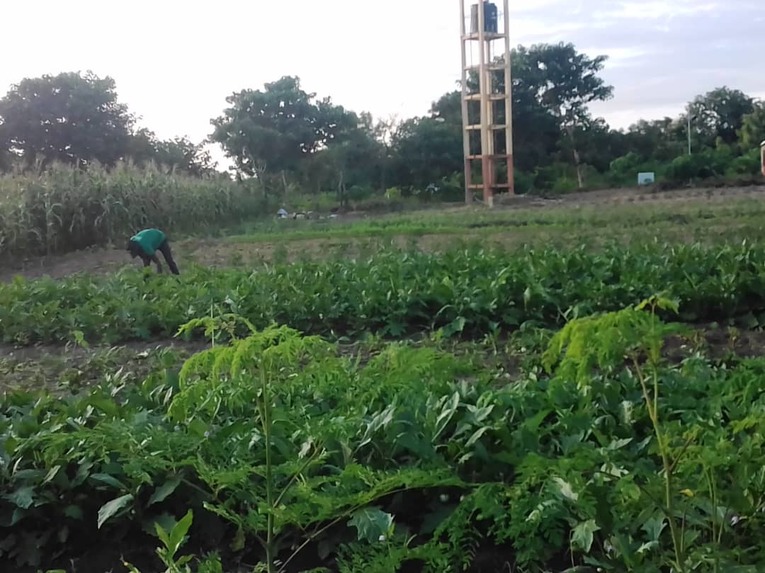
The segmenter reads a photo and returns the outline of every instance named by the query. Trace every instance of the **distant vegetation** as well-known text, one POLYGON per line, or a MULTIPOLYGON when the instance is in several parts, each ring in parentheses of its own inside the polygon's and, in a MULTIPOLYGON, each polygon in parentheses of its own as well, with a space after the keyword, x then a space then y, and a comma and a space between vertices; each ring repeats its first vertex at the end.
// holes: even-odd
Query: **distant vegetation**
MULTIPOLYGON (((123 238, 125 233, 143 224, 163 225, 173 232, 184 232, 202 222, 216 226, 273 213, 277 208, 346 207, 362 203, 369 208, 390 209, 404 202, 461 201, 463 197, 461 108, 458 90, 439 96, 427 115, 399 121, 385 120, 345 109, 328 98, 305 91, 298 77, 285 76, 256 90, 245 89, 230 95, 220 116, 212 119, 209 141, 195 143, 183 137, 162 141, 149 130, 136 127, 136 119, 118 98, 114 81, 87 72, 23 79, 0 100, 0 217, 0 255, 57 253, 123 238), (204 145, 210 143, 220 144, 235 164, 234 174, 219 173, 204 145)), ((556 194, 579 190, 635 185, 638 171, 655 171, 660 186, 675 187, 691 183, 744 184, 760 181, 758 145, 765 137, 765 105, 740 91, 723 86, 695 98, 681 117, 640 121, 626 130, 614 130, 590 112, 589 104, 613 97, 613 90, 598 75, 607 61, 606 56, 588 57, 570 44, 519 46, 513 53, 513 116, 516 147, 516 190, 520 193, 556 194), (691 114, 692 155, 687 152, 687 114, 691 114)))

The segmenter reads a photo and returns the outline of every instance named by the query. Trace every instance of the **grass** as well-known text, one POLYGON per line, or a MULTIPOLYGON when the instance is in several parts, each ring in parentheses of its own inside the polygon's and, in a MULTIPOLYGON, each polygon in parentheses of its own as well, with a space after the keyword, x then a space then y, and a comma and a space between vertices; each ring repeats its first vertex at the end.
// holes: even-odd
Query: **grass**
POLYGON ((693 226, 703 222, 722 225, 752 226, 761 221, 765 210, 765 202, 760 199, 735 197, 729 200, 707 201, 679 200, 669 206, 666 202, 644 204, 630 203, 580 206, 576 207, 551 205, 544 208, 506 208, 491 212, 478 208, 454 208, 448 211, 427 210, 345 222, 341 219, 331 219, 299 221, 286 220, 249 225, 246 232, 230 234, 225 240, 231 243, 258 243, 274 241, 291 241, 416 237, 428 235, 474 235, 489 236, 515 232, 523 232, 531 235, 547 232, 562 234, 568 231, 587 234, 596 229, 613 235, 630 233, 634 230, 648 227, 648 231, 660 231, 666 228, 693 226))

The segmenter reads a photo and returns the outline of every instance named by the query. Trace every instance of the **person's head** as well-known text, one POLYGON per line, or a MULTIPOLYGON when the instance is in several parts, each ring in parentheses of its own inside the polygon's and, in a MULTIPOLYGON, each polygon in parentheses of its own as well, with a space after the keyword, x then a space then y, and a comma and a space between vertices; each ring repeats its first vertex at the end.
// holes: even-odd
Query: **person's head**
POLYGON ((129 240, 127 244, 127 248, 126 250, 130 253, 132 258, 135 258, 140 255, 140 247, 135 241, 131 240, 129 240))

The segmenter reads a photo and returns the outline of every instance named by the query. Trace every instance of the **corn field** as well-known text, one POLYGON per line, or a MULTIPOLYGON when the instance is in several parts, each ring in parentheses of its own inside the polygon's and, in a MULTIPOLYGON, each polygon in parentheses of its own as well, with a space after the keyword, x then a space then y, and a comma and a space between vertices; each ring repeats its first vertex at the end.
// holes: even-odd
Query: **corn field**
POLYGON ((225 224, 236 223, 264 212, 264 194, 255 182, 237 183, 221 178, 202 179, 176 174, 168 174, 154 167, 144 168, 124 164, 110 170, 96 166, 83 170, 59 164, 38 173, 14 173, 0 176, 0 258, 59 254, 89 247, 119 244, 137 230, 151 226, 159 227, 171 234, 193 232, 225 224))

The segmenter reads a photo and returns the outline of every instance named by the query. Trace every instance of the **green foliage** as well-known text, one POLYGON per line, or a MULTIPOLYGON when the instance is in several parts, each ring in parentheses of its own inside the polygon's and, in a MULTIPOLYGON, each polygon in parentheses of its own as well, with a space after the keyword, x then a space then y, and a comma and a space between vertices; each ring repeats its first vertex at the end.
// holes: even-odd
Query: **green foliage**
MULTIPOLYGON (((183 518, 168 529, 163 528, 159 523, 155 523, 155 532, 162 545, 156 552, 161 561, 166 567, 165 573, 192 573, 192 569, 189 563, 193 559, 191 555, 176 556, 180 548, 188 539, 187 534, 193 522, 193 511, 189 510, 183 518)), ((220 559, 216 554, 212 554, 197 564, 197 573, 223 573, 220 559)), ((128 569, 129 573, 142 573, 138 568, 123 560, 123 565, 128 569)))
POLYGON ((375 356, 347 355, 336 345, 282 326, 255 331, 236 316, 191 321, 183 329, 235 334, 229 345, 217 345, 190 358, 177 375, 157 371, 139 385, 117 385, 111 380, 81 395, 62 400, 30 394, 6 395, 1 412, 2 456, 0 526, 9 528, 0 559, 22 571, 25 565, 56 567, 78 550, 66 541, 87 535, 93 544, 128 538, 143 529, 158 537, 158 557, 170 573, 223 571, 221 563, 240 560, 244 552, 260 561, 257 571, 286 571, 299 562, 302 570, 395 571, 414 566, 425 572, 463 571, 473 567, 510 568, 526 573, 592 567, 608 571, 756 570, 765 564, 765 554, 759 549, 765 481, 762 470, 764 396, 757 383, 765 370, 762 359, 717 367, 697 355, 675 364, 663 360, 663 342, 683 330, 662 321, 657 311, 676 312, 676 302, 653 296, 627 309, 574 319, 552 337, 542 358, 548 370, 529 370, 511 385, 500 384, 491 369, 432 348, 396 343, 381 346, 375 356), (200 562, 189 556, 226 547, 224 554, 210 554, 200 562), (112 515, 97 529, 98 512, 112 515), (206 544, 211 527, 220 533, 206 544))
POLYGON ((756 102, 752 111, 743 117, 740 133, 741 143, 744 149, 758 149, 763 141, 765 143, 765 103, 761 102, 756 102))
POLYGON ((55 162, 82 165, 95 161, 103 164, 112 165, 123 157, 134 120, 124 104, 118 103, 115 82, 111 77, 101 78, 90 72, 84 75, 77 73, 65 73, 25 79, 13 86, 0 102, 0 149, 22 157, 26 165, 32 165, 39 157, 46 165, 55 162))
POLYGON ((122 247, 127 237, 146 226, 158 226, 171 234, 216 229, 221 225, 235 223, 261 215, 265 207, 264 198, 257 183, 237 184, 225 178, 197 178, 186 175, 167 173, 151 167, 142 170, 126 164, 111 170, 93 166, 86 170, 57 164, 42 172, 0 176, 0 258, 55 254, 112 243, 122 247))
POLYGON ((216 174, 215 167, 209 152, 205 150, 202 144, 196 144, 185 137, 177 137, 171 140, 159 140, 154 133, 145 128, 139 130, 132 136, 127 154, 137 165, 145 167, 153 163, 163 167, 169 172, 176 171, 198 177, 210 176, 216 174))
POLYGON ((58 281, 44 279, 29 281, 20 278, 0 286, 0 319, 3 341, 25 344, 68 340, 79 330, 86 341, 99 340, 109 342, 173 335, 182 324, 201 313, 236 313, 260 329, 272 323, 287 324, 303 332, 336 335, 373 331, 396 337, 419 330, 446 327, 467 337, 499 329, 515 329, 528 321, 547 326, 561 325, 567 318, 614 310, 636 303, 662 288, 679 301, 684 321, 714 321, 741 318, 758 323, 765 311, 762 270, 765 259, 763 244, 746 243, 724 246, 637 244, 630 247, 611 246, 602 251, 528 248, 511 252, 474 246, 433 254, 385 250, 363 259, 274 264, 257 270, 189 268, 179 279, 168 280, 127 269, 108 277, 72 277, 58 281), (110 316, 109 324, 103 324, 103 316, 110 316))
MULTIPOLYGON (((392 520, 374 506, 406 492, 458 486, 463 482, 451 467, 471 447, 472 423, 462 429, 444 425, 426 406, 437 396, 461 393, 458 377, 471 371, 467 365, 428 350, 392 347, 362 367, 352 358, 338 356, 334 346, 283 327, 269 329, 200 353, 185 364, 176 382, 157 375, 138 387, 109 393, 108 385, 66 405, 49 398, 37 405, 31 396, 11 398, 3 420, 5 454, 13 471, 3 475, 3 489, 14 492, 0 508, 27 524, 25 531, 40 530, 54 557, 66 551, 61 539, 49 538, 40 519, 57 499, 61 504, 52 526, 70 528, 73 536, 88 528, 88 519, 97 507, 100 535, 116 534, 140 516, 138 525, 154 528, 167 550, 160 553, 166 563, 174 558, 185 532, 161 533, 156 521, 180 500, 203 514, 220 516, 247 539, 260 541, 268 570, 282 570, 303 548, 339 528, 357 528, 361 540, 388 533, 392 520), (78 489, 86 492, 85 481, 102 486, 100 495, 76 496, 78 489), (430 440, 437 431, 452 445, 442 449, 430 440), (44 421, 29 425, 36 412, 45 412, 44 421), (70 482, 71 471, 82 478, 70 482)), ((9 554, 23 564, 43 557, 12 545, 9 554)))
POLYGON ((735 144, 739 137, 738 133, 742 126, 745 117, 754 111, 754 99, 741 91, 722 86, 695 98, 688 106, 688 112, 692 117, 692 133, 705 146, 714 147, 718 140, 727 145, 735 144))
POLYGON ((412 119, 403 123, 396 132, 393 142, 395 153, 393 168, 394 181, 404 183, 409 187, 424 188, 439 181, 444 175, 459 172, 464 164, 462 156, 462 129, 461 119, 457 122, 443 122, 436 118, 425 117, 412 119))
POLYGON ((336 107, 327 99, 314 102, 315 95, 303 91, 298 77, 285 76, 275 82, 267 83, 263 90, 243 90, 228 97, 227 102, 230 106, 221 117, 213 120, 214 130, 212 140, 222 144, 227 153, 236 163, 238 170, 248 175, 262 175, 266 172, 296 171, 300 161, 332 141, 343 132, 356 126, 356 118, 340 107, 336 107))
MULTIPOLYGON (((574 320, 553 338, 543 360, 549 371, 566 348, 564 357, 556 371, 556 377, 576 381, 584 395, 593 396, 604 391, 595 368, 609 377, 626 374, 639 383, 646 412, 654 432, 655 444, 653 449, 661 459, 661 470, 656 477, 663 483, 663 491, 656 489, 654 498, 643 514, 658 512, 642 526, 649 538, 636 553, 646 555, 660 547, 661 532, 667 524, 673 556, 664 559, 676 571, 694 571, 701 567, 713 571, 720 571, 734 564, 740 565, 737 548, 728 553, 723 547, 725 538, 734 539, 737 514, 730 504, 740 496, 742 490, 730 483, 727 471, 718 465, 720 458, 710 454, 703 444, 709 439, 716 442, 718 430, 691 422, 680 413, 672 410, 673 396, 665 397, 663 391, 673 391, 666 383, 671 368, 664 367, 661 352, 666 336, 679 330, 661 323, 655 314, 658 309, 677 311, 677 304, 661 297, 654 297, 634 307, 607 315, 574 320), (700 505, 695 497, 702 487, 711 498, 700 505), (722 502, 720 486, 726 483, 728 498, 722 502)), ((595 534, 602 528, 594 518, 580 523, 572 534, 572 547, 575 541, 585 554, 590 553, 595 534)), ((682 383, 699 384, 699 364, 693 364, 698 369, 691 374, 686 370, 682 383)), ((639 562, 629 551, 619 556, 620 551, 614 554, 633 567, 639 562)), ((591 565, 605 566, 604 560, 584 559, 591 565)), ((746 566, 744 570, 755 570, 755 566, 746 566)))

